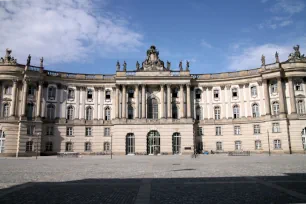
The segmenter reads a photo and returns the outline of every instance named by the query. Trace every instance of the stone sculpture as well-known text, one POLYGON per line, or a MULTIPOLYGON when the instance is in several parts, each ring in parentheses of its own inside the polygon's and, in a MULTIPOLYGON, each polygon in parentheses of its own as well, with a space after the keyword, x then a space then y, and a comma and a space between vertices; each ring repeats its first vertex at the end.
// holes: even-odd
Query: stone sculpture
POLYGON ((124 60, 123 67, 123 71, 126 71, 127 64, 124 60))
POLYGON ((31 55, 29 53, 27 60, 27 64, 25 65, 29 66, 31 62, 31 55))
POLYGON ((262 66, 265 66, 266 64, 265 60, 265 56, 263 54, 261 58, 262 66))
POLYGON ((180 71, 183 71, 182 61, 180 61, 179 66, 180 71))
POLYGON ((277 51, 275 54, 276 63, 277 63, 281 62, 279 60, 279 55, 277 51))
POLYGON ((117 61, 116 66, 116 70, 119 71, 120 71, 120 65, 119 61, 117 61))

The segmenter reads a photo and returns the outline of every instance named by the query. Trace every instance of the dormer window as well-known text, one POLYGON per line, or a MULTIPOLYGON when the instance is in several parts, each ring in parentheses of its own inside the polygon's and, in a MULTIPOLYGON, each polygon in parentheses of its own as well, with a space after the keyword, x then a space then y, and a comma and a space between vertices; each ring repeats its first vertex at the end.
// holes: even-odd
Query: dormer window
POLYGON ((111 92, 108 90, 106 90, 105 94, 105 98, 106 100, 110 100, 111 98, 111 92))
POLYGON ((88 100, 92 100, 93 98, 93 93, 92 89, 88 89, 87 92, 87 98, 88 100))
POLYGON ((237 88, 233 88, 232 91, 232 96, 233 98, 237 98, 238 96, 238 92, 237 88))
POLYGON ((201 90, 200 89, 196 89, 195 94, 196 99, 201 99, 201 90))
POLYGON ((133 89, 129 89, 128 92, 128 98, 134 98, 134 90, 133 89))
POLYGON ((214 99, 219 99, 219 90, 214 90, 214 99))
POLYGON ((68 100, 74 100, 75 94, 74 89, 68 89, 68 100))
POLYGON ((56 92, 56 88, 52 86, 48 88, 48 99, 51 100, 55 100, 56 92))

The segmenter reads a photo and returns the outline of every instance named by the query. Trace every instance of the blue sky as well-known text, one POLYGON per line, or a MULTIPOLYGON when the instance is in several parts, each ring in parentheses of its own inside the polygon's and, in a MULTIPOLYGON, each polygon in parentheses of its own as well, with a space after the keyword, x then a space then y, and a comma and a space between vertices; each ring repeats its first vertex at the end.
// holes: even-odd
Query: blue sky
POLYGON ((4 57, 6 47, 13 49, 12 55, 16 57, 19 63, 25 63, 28 54, 32 55, 32 64, 39 64, 39 59, 42 55, 45 60, 45 68, 51 70, 87 73, 110 74, 115 72, 116 61, 126 61, 128 70, 134 70, 137 59, 141 63, 145 58, 146 50, 153 44, 159 49, 161 58, 165 63, 168 59, 172 65, 172 69, 176 69, 180 60, 189 60, 191 73, 212 73, 255 68, 259 67, 261 55, 265 54, 267 63, 274 62, 275 51, 279 51, 281 60, 285 61, 292 50, 293 45, 300 44, 302 54, 306 47, 306 11, 306 1, 302 0, 226 0, 214 1, 192 0, 155 0, 151 1, 135 0, 40 0, 9 1, 0 1, 0 19, 2 26, 0 48, 4 57))

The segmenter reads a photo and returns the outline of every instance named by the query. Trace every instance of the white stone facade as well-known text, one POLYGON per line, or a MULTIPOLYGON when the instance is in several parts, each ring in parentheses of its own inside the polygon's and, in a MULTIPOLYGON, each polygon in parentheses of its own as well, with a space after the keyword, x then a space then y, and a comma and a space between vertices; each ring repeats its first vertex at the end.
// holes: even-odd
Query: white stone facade
POLYGON ((0 145, 0 155, 11 156, 25 156, 35 154, 36 149, 42 155, 54 154, 58 152, 79 152, 84 154, 107 153, 111 150, 115 154, 189 154, 195 149, 203 151, 225 152, 239 150, 256 152, 295 153, 303 153, 305 148, 306 124, 305 98, 306 94, 306 59, 290 59, 282 63, 278 62, 269 65, 263 64, 260 68, 236 72, 215 74, 190 74, 189 63, 184 70, 180 62, 180 71, 171 71, 170 63, 165 66, 158 56, 158 52, 153 45, 147 52, 147 59, 141 64, 137 63, 135 71, 127 71, 125 63, 122 70, 118 63, 115 75, 94 75, 66 73, 44 70, 42 62, 40 67, 18 64, 10 56, 10 51, 0 63, 0 105, 1 116, 0 123, 1 136, 0 145))

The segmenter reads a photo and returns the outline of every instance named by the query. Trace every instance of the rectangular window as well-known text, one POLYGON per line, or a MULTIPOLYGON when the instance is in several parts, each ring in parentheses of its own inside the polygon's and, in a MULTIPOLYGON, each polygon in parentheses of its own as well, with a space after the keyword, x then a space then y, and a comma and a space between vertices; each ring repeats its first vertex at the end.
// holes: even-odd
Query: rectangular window
POLYGON ((251 89, 251 95, 252 97, 256 97, 257 95, 257 87, 256 86, 252 86, 251 89))
POLYGON ((72 136, 73 134, 73 127, 67 127, 66 130, 66 135, 68 136, 72 136))
POLYGON ((129 88, 128 94, 128 98, 134 98, 134 90, 130 89, 129 88))
POLYGON ((274 149, 281 149, 281 142, 278 138, 277 140, 274 140, 274 149))
POLYGON ((234 126, 234 134, 236 135, 240 135, 241 134, 240 127, 241 126, 234 126))
POLYGON ((232 88, 232 96, 233 98, 237 98, 238 96, 238 91, 235 87, 233 90, 232 88))
POLYGON ((256 140, 255 143, 255 150, 260 150, 261 148, 261 141, 260 140, 256 140))
POLYGON ((280 131, 280 124, 278 123, 272 123, 272 132, 275 133, 279 133, 280 131))
POLYGON ((54 127, 52 126, 47 126, 46 131, 46 135, 49 135, 47 136, 52 135, 54 134, 54 127))
POLYGON ((110 100, 111 98, 111 93, 108 89, 105 93, 105 100, 110 100))
POLYGON ((104 128, 104 136, 110 136, 110 128, 104 128))
POLYGON ((235 141, 235 150, 241 150, 241 141, 235 141))
POLYGON ((216 134, 217 136, 222 134, 221 129, 221 127, 216 127, 216 134))
POLYGON ((68 89, 68 100, 74 100, 75 95, 74 94, 74 90, 72 89, 68 89))
POLYGON ((197 130, 197 134, 198 136, 202 136, 203 135, 203 131, 202 127, 198 127, 197 130))
POLYGON ((11 86, 5 86, 4 89, 4 94, 9 95, 11 94, 11 86))
POLYGON ((33 96, 34 96, 35 92, 35 88, 34 87, 30 85, 28 88, 28 95, 33 96))
POLYGON ((254 134, 260 134, 260 125, 254 125, 253 128, 254 134))
POLYGON ((87 98, 88 100, 92 100, 93 98, 93 92, 90 88, 88 91, 87 89, 87 98))
POLYGON ((217 151, 221 151, 222 149, 222 142, 216 142, 216 149, 217 151))
POLYGON ((65 149, 66 152, 73 152, 73 146, 72 142, 66 142, 65 149))
POLYGON ((271 88, 271 93, 277 93, 277 82, 275 81, 270 84, 271 88))
POLYGON ((91 143, 89 142, 85 142, 85 151, 91 151, 91 143))
POLYGON ((217 99, 219 98, 219 90, 214 90, 214 98, 217 99))
POLYGON ((90 127, 86 127, 85 130, 85 135, 88 136, 92 136, 92 128, 90 127))
POLYGON ((34 135, 35 131, 35 125, 28 125, 27 128, 27 135, 32 136, 34 135))

